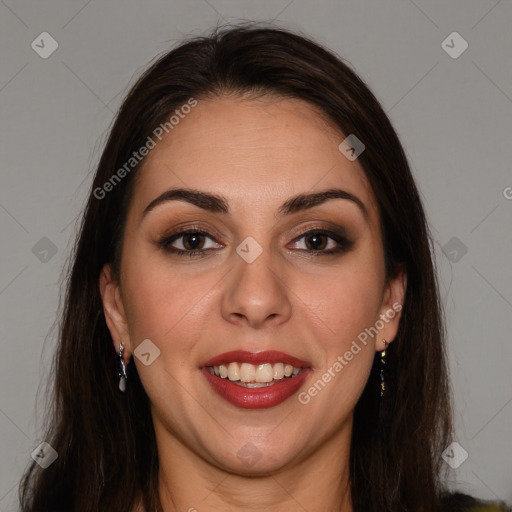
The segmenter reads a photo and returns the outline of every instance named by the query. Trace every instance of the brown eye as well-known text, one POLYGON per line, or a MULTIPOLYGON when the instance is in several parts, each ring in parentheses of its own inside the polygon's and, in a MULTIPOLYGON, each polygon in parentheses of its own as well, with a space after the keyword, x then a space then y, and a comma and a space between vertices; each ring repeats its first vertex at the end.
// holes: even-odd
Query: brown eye
POLYGON ((328 236, 322 233, 312 233, 305 236, 306 244, 307 248, 313 250, 321 250, 325 249, 328 243, 328 236))
POLYGON ((353 246, 353 242, 349 241, 346 237, 340 234, 321 229, 317 229, 306 232, 295 240, 296 245, 303 245, 303 247, 295 247, 300 250, 316 256, 333 254, 347 251, 353 246), (297 242, 301 240, 305 240, 303 244, 297 242))
POLYGON ((220 246, 208 232, 196 229, 192 229, 180 232, 162 238, 157 244, 165 250, 165 251, 179 255, 195 256, 204 254, 209 251, 209 250, 220 246), (210 239, 213 243, 208 247, 204 247, 210 239))
POLYGON ((183 240, 182 245, 188 250, 194 250, 201 249, 204 244, 204 235, 200 233, 188 233, 182 236, 183 240))

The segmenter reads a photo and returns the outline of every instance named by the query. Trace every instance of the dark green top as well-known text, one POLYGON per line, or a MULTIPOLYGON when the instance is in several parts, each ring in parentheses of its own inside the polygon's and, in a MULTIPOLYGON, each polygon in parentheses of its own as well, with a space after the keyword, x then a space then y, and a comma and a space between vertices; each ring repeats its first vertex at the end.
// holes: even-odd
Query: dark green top
POLYGON ((471 508, 471 512, 500 512, 507 509, 502 507, 499 505, 495 505, 491 503, 492 504, 486 505, 478 506, 472 509, 471 508))
POLYGON ((471 512, 497 512, 510 511, 510 508, 504 508, 504 507, 497 504, 486 504, 488 505, 483 505, 475 507, 471 509, 471 512))
POLYGON ((449 493, 442 497, 442 512, 512 512, 512 508, 508 506, 503 502, 494 502, 479 500, 469 495, 458 492, 453 493, 449 493))

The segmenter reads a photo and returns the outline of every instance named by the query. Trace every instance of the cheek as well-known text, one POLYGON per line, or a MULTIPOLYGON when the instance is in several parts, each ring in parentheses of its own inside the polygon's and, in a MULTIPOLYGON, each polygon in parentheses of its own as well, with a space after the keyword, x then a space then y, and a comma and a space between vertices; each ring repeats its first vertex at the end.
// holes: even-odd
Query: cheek
POLYGON ((146 259, 146 263, 126 267, 126 313, 132 350, 136 350, 138 345, 144 340, 149 339, 159 350, 158 358, 147 367, 135 355, 132 360, 136 367, 143 386, 159 414, 167 415, 167 422, 180 424, 185 421, 182 415, 189 405, 189 395, 183 392, 183 385, 189 386, 191 376, 197 369, 197 362, 201 356, 197 352, 198 341, 204 338, 205 324, 211 316, 208 298, 204 294, 215 285, 216 280, 209 284, 199 280, 191 280, 154 262, 146 259))
POLYGON ((379 260, 371 257, 365 258, 355 253, 348 257, 337 267, 317 281, 314 286, 306 285, 307 289, 304 293, 308 296, 309 303, 315 305, 315 312, 321 317, 332 336, 328 336, 329 342, 327 347, 328 351, 341 349, 353 340, 368 327, 375 323, 382 301, 382 292, 384 276, 383 270, 379 260))
POLYGON ((173 350, 188 349, 187 345, 194 339, 196 333, 201 327, 201 318, 206 316, 208 311, 208 298, 204 296, 208 290, 213 287, 215 281, 207 282, 209 278, 201 280, 188 279, 166 268, 156 265, 147 264, 136 266, 129 270, 130 276, 127 280, 126 292, 127 300, 127 314, 130 333, 135 344, 146 338, 152 339, 157 345, 173 343, 173 340, 180 340, 178 346, 173 346, 173 350))
POLYGON ((364 286, 364 282, 359 279, 353 282, 345 281, 343 287, 332 285, 326 289, 332 301, 325 305, 327 309, 324 313, 325 323, 329 328, 328 335, 316 336, 314 351, 318 354, 321 366, 316 368, 310 382, 310 386, 299 395, 299 402, 313 408, 315 417, 322 418, 320 429, 328 429, 335 425, 340 425, 343 420, 350 416, 366 385, 375 356, 375 340, 364 330, 374 324, 378 303, 374 286, 364 286))
POLYGON ((371 331, 367 329, 374 325, 377 318, 382 299, 383 267, 378 258, 354 254, 354 258, 348 258, 329 277, 319 281, 315 287, 308 287, 310 303, 317 305, 314 311, 310 311, 309 317, 319 316, 328 328, 315 338, 315 348, 323 365, 316 370, 311 386, 302 397, 304 404, 309 400, 316 402, 312 407, 327 408, 332 411, 331 418, 342 418, 355 406, 365 386, 375 355, 375 341, 371 336, 371 331))

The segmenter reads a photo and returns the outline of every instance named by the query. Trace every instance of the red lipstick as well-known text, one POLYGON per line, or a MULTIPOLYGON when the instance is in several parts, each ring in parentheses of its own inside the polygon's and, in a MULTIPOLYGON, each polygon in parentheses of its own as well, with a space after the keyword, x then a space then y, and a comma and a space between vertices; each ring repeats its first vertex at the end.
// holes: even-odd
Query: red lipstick
POLYGON ((311 373, 311 369, 308 362, 278 351, 249 352, 245 351, 232 351, 217 356, 205 362, 201 371, 215 392, 220 396, 237 407, 249 409, 262 409, 276 406, 295 394, 311 373), (218 366, 222 364, 227 364, 232 362, 249 363, 255 365, 280 362, 291 365, 297 368, 302 367, 300 373, 295 376, 272 381, 271 385, 255 388, 241 386, 226 378, 222 378, 210 373, 208 367, 218 366))

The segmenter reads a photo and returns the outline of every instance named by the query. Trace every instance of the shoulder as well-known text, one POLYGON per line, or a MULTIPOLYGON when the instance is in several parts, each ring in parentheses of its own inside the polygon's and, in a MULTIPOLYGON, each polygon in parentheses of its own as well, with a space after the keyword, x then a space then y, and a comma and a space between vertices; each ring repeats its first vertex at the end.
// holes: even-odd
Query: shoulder
POLYGON ((479 500, 469 495, 456 492, 456 493, 445 494, 441 499, 441 512, 512 512, 512 509, 503 502, 492 502, 479 500))

